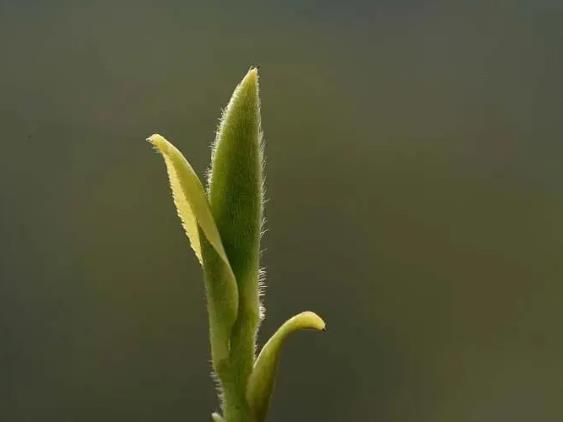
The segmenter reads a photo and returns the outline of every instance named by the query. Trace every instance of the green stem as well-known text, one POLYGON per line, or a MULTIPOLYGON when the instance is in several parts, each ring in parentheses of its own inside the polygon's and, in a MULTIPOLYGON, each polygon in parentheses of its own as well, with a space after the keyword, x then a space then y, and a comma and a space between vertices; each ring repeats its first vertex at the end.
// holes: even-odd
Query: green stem
POLYGON ((255 418, 250 409, 247 398, 247 388, 249 379, 254 365, 256 337, 259 323, 259 310, 251 303, 246 303, 243 298, 240 302, 239 316, 233 328, 231 339, 231 347, 228 367, 223 376, 225 418, 226 422, 255 422, 255 418))
POLYGON ((236 365, 230 365, 222 375, 221 379, 223 387, 223 405, 224 415, 223 415, 225 422, 256 422, 248 404, 246 396, 246 382, 243 381, 244 377, 239 371, 236 365))

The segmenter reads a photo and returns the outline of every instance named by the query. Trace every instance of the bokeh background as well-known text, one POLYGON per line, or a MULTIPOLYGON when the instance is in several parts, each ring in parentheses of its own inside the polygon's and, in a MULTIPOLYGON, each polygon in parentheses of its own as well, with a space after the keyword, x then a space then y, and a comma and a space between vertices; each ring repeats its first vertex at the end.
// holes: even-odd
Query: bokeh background
POLYGON ((328 322, 327 334, 298 333, 286 345, 270 421, 408 421, 427 422, 563 421, 563 259, 563 7, 559 1, 258 1, 254 2, 128 1, 0 1, 0 194, 0 420, 7 422, 79 422, 205 421, 217 406, 210 370, 202 275, 174 213, 162 161, 143 140, 155 131, 164 134, 184 151, 200 174, 205 173, 219 112, 250 65, 260 64, 267 165, 267 222, 263 259, 267 272, 267 317, 260 336, 261 344, 284 319, 306 308, 319 312, 328 322))

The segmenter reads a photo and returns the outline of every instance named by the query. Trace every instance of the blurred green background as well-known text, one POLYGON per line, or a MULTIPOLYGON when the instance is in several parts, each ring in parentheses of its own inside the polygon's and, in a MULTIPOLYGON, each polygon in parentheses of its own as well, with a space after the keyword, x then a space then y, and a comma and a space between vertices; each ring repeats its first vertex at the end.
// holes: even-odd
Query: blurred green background
POLYGON ((155 131, 164 134, 185 152, 200 175, 205 173, 217 120, 234 87, 251 64, 260 64, 267 165, 267 224, 263 260, 267 273, 267 317, 261 333, 261 344, 286 317, 305 309, 317 310, 328 322, 327 334, 305 333, 294 336, 285 349, 270 421, 412 421, 423 422, 563 421, 562 247, 563 243, 563 7, 558 1, 279 1, 275 2, 105 1, 0 1, 0 121, 2 148, 0 155, 0 420, 8 422, 80 422, 205 421, 217 406, 210 370, 202 275, 174 212, 162 161, 143 140, 155 131))

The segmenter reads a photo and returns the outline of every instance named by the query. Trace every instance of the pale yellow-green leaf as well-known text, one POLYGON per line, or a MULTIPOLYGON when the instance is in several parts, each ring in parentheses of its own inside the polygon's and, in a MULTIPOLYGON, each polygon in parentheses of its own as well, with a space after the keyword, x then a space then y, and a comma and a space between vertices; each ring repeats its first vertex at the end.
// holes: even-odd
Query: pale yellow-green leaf
MULTIPOLYGON (((173 198, 178 214, 191 245, 198 260, 202 265, 201 246, 199 236, 198 224, 180 182, 173 156, 175 153, 170 154, 169 152, 165 153, 164 151, 170 151, 170 147, 165 139, 159 135, 153 135, 148 139, 162 154, 166 164, 170 184, 173 198)), ((187 172, 191 173, 192 179, 197 178, 190 165, 186 162, 188 167, 187 172)), ((192 188, 196 184, 195 179, 192 188)))
POLYGON ((256 418, 257 422, 264 422, 267 413, 272 392, 276 375, 280 352, 283 345, 288 335, 297 330, 304 329, 308 329, 325 330, 325 323, 317 314, 307 311, 294 316, 284 323, 268 341, 264 346, 256 361, 247 385, 247 400, 256 418))
POLYGON ((210 309, 214 309, 214 314, 210 316, 210 324, 213 361, 216 364, 229 356, 230 331, 236 319, 238 310, 238 289, 235 277, 224 249, 223 243, 210 208, 203 185, 191 166, 182 153, 162 136, 155 134, 147 139, 162 155, 166 165, 175 204, 185 230, 194 251, 201 264, 202 261, 200 234, 203 234, 208 242, 213 248, 222 262, 222 272, 225 276, 220 285, 208 290, 214 292, 215 296, 208 297, 210 309))
POLYGON ((221 257, 230 265, 225 253, 221 239, 209 207, 205 192, 200 180, 187 160, 180 151, 160 135, 155 134, 147 139, 162 155, 165 161, 174 200, 179 215, 195 253, 201 264, 201 248, 197 226, 200 226, 210 243, 221 257))

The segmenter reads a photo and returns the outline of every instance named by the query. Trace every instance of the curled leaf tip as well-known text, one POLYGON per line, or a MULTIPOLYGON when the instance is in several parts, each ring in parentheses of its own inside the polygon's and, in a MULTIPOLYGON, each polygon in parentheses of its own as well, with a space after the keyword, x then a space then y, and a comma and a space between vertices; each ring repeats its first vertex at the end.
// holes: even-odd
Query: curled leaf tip
POLYGON ((321 331, 326 331, 326 324, 324 320, 315 313, 311 311, 305 311, 291 318, 287 323, 293 323, 297 324, 296 329, 303 328, 308 328, 315 329, 321 331))
POLYGON ((313 329, 321 331, 326 331, 326 322, 315 313, 310 311, 305 311, 287 320, 276 332, 264 346, 257 359, 252 373, 248 382, 247 399, 255 415, 256 419, 260 422, 265 420, 266 415, 269 405, 276 375, 280 352, 287 336, 293 332, 302 329, 313 329))
POLYGON ((146 141, 150 143, 154 146, 161 145, 165 144, 165 138, 158 134, 154 134, 145 139, 147 140, 146 141))

